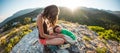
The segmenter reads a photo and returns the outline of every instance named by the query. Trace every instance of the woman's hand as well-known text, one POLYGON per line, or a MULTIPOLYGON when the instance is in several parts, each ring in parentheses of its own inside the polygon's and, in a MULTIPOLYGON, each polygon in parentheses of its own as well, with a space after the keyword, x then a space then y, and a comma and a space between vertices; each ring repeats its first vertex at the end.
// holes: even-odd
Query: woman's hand
POLYGON ((63 38, 66 43, 66 41, 65 36, 62 34, 57 34, 58 39, 59 38, 63 38))
POLYGON ((56 36, 59 38, 64 38, 64 35, 62 34, 57 34, 56 36))

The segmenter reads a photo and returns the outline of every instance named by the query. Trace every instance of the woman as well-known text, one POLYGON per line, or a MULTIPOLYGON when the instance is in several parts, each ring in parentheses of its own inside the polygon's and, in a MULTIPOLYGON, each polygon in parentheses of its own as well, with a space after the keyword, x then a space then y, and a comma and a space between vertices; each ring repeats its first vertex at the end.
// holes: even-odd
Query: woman
POLYGON ((51 6, 46 6, 48 7, 44 8, 44 11, 40 14, 37 16, 37 23, 39 34, 39 39, 40 43, 44 45, 49 45, 47 44, 52 45, 59 45, 64 43, 64 39, 63 38, 62 39, 63 35, 59 36, 60 37, 52 35, 48 35, 48 30, 50 27, 54 27, 58 19, 59 9, 56 5, 49 5, 51 6))

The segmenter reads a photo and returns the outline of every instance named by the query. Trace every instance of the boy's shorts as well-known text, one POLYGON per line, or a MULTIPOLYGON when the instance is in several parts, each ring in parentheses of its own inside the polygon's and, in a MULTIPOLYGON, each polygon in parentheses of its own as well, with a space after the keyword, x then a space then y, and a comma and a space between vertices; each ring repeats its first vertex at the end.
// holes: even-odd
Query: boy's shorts
POLYGON ((64 37, 67 42, 73 44, 74 44, 78 41, 72 39, 72 38, 66 35, 63 35, 66 37, 64 37))

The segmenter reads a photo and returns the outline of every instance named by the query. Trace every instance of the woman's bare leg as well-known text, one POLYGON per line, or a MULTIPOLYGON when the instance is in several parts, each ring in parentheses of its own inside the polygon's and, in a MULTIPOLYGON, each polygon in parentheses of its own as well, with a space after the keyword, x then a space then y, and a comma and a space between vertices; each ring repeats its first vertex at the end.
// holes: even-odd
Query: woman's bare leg
POLYGON ((46 44, 53 45, 60 45, 64 43, 65 42, 63 38, 52 38, 54 39, 50 39, 46 40, 46 44))

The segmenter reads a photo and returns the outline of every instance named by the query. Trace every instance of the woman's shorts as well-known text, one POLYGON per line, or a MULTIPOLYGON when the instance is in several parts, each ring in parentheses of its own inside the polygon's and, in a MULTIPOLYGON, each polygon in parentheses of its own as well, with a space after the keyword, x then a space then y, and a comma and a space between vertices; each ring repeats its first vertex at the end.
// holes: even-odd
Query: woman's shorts
POLYGON ((46 39, 39 39, 39 41, 41 44, 46 45, 46 39))

